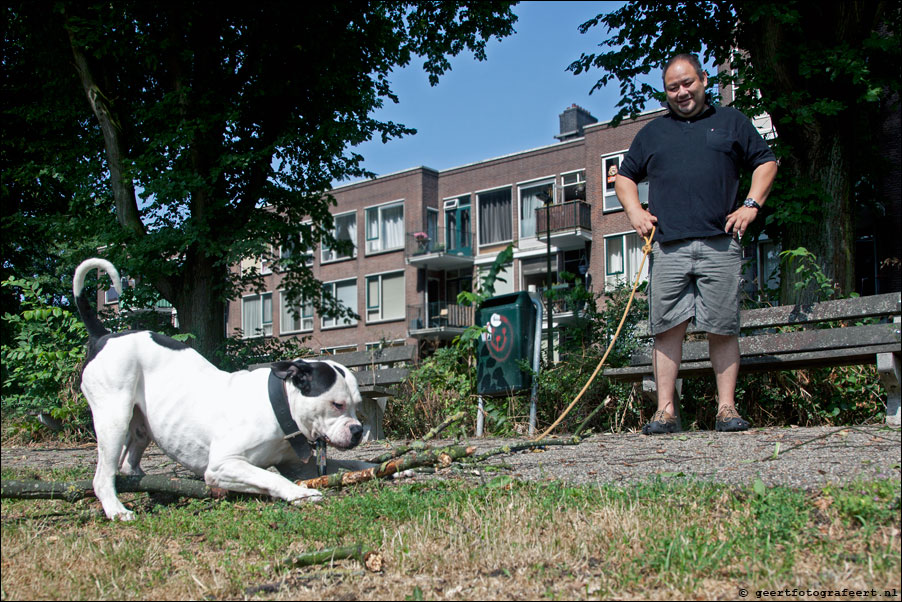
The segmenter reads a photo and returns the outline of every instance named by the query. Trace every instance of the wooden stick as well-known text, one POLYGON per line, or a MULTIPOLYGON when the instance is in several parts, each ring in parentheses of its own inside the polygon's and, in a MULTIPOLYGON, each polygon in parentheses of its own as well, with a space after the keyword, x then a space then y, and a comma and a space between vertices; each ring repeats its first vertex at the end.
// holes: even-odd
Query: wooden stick
POLYGON ((577 445, 581 443, 582 438, 575 435, 568 439, 560 440, 552 440, 532 441, 513 446, 507 445, 499 447, 474 457, 468 461, 474 463, 480 462, 490 457, 497 455, 513 453, 530 449, 539 449, 548 446, 577 445))
MULTIPOLYGON (((164 493, 187 497, 203 499, 227 497, 228 493, 225 489, 208 487, 202 480, 177 478, 161 475, 127 476, 117 475, 115 482, 117 492, 122 493, 133 492, 164 493)), ((32 499, 62 499, 71 502, 94 496, 92 480, 82 480, 70 482, 63 482, 28 480, 3 480, 0 486, 0 497, 5 498, 32 499)))
POLYGON ((441 432, 450 425, 463 419, 466 415, 465 411, 460 411, 447 418, 441 423, 432 429, 419 440, 407 445, 399 446, 368 461, 375 464, 380 464, 387 461, 405 454, 412 450, 421 450, 425 449, 425 442, 434 438, 441 432))
POLYGON ((414 451, 404 457, 386 461, 379 465, 368 469, 357 471, 342 472, 311 479, 296 481, 297 485, 307 488, 317 489, 340 488, 349 485, 353 485, 378 478, 384 478, 399 472, 421 466, 438 465, 446 467, 456 460, 473 454, 477 448, 453 445, 442 448, 430 449, 414 451))

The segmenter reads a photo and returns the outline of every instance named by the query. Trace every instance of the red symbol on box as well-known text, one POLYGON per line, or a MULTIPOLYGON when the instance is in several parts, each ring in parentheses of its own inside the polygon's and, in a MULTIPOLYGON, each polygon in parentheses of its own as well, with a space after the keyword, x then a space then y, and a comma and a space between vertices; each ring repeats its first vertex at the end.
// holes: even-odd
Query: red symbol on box
POLYGON ((492 318, 487 326, 490 332, 488 340, 486 341, 489 353, 493 358, 500 362, 505 361, 510 354, 513 346, 513 341, 511 324, 506 317, 498 314, 493 314, 492 318))

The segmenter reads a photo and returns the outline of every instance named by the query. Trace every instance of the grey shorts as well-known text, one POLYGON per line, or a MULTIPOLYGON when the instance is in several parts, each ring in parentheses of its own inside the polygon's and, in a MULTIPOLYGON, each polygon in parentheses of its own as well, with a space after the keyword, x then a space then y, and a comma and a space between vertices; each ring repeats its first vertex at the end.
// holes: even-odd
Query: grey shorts
POLYGON ((656 335, 671 329, 694 317, 697 327, 707 332, 724 335, 739 335, 739 301, 741 261, 741 246, 731 235, 674 241, 661 244, 655 242, 650 256, 649 315, 650 334, 656 335))

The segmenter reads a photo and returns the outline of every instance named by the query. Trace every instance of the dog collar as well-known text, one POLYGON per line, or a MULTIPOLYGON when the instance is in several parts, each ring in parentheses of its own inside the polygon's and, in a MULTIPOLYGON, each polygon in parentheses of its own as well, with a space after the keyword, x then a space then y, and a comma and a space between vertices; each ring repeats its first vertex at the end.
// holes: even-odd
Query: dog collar
POLYGON ((284 381, 271 372, 269 377, 268 386, 269 399, 275 415, 281 429, 285 434, 284 439, 288 441, 295 453, 302 461, 306 462, 312 454, 312 448, 309 441, 301 431, 291 415, 284 381))

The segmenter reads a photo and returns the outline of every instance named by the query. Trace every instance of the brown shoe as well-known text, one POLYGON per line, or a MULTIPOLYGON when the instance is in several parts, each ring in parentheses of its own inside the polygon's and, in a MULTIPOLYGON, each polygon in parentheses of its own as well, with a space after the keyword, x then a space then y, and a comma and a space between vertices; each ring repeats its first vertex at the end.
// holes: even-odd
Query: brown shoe
POLYGON ((678 417, 672 415, 665 411, 661 410, 655 413, 652 418, 642 429, 642 433, 647 435, 656 434, 676 433, 681 431, 681 425, 678 417))
POLYGON ((734 406, 722 406, 718 411, 716 421, 715 430, 719 432, 736 432, 748 430, 750 426, 749 422, 740 417, 734 406))

